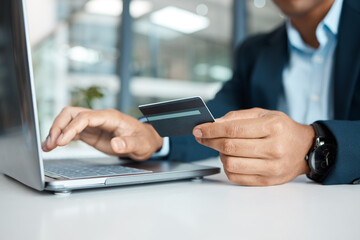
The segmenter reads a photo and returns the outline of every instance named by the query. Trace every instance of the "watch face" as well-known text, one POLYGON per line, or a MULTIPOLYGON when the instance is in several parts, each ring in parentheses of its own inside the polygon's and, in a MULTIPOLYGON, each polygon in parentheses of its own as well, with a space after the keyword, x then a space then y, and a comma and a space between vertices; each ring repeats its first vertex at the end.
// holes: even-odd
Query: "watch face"
POLYGON ((325 174, 334 163, 336 155, 336 150, 334 146, 329 144, 324 144, 315 149, 311 162, 310 166, 314 172, 315 171, 318 174, 325 174))

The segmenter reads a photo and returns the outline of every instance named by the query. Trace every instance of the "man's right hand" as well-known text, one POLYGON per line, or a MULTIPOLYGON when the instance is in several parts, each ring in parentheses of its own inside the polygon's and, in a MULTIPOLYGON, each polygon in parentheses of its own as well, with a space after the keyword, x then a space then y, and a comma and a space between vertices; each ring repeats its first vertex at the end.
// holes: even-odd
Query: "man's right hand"
POLYGON ((103 110, 93 110, 77 107, 65 107, 55 120, 47 138, 42 144, 42 149, 46 152, 50 151, 59 146, 64 146, 74 140, 81 140, 99 150, 107 154, 123 157, 128 157, 134 160, 145 160, 149 158, 162 147, 163 140, 156 131, 150 124, 140 122, 137 119, 113 109, 103 110))

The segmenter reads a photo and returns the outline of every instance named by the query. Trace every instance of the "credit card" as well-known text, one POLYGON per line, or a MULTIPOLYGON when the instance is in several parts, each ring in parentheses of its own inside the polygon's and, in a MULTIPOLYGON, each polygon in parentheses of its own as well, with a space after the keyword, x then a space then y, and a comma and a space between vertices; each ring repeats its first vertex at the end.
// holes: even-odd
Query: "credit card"
POLYGON ((172 136, 176 136, 191 135, 194 127, 200 124, 211 122, 215 121, 213 117, 208 108, 201 97, 192 97, 190 98, 186 98, 169 101, 150 104, 142 105, 138 106, 140 110, 147 119, 150 124, 154 127, 161 137, 172 136))

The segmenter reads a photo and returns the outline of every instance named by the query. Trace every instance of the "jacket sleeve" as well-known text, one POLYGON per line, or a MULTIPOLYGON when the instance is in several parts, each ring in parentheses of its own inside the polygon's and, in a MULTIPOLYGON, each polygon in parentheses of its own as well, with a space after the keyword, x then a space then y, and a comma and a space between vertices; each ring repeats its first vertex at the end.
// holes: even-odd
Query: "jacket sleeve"
POLYGON ((337 146, 337 154, 336 158, 335 163, 326 179, 322 183, 326 185, 335 184, 348 184, 360 178, 360 146, 359 142, 360 128, 360 121, 329 120, 331 121, 323 121, 322 123, 331 131, 334 136, 336 140, 337 146))

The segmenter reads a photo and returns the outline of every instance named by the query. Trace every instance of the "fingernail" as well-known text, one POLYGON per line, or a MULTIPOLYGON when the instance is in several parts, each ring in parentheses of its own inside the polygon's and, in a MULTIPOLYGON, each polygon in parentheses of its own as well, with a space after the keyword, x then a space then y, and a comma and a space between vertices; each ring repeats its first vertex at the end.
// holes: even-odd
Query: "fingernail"
POLYGON ((115 144, 116 149, 120 151, 125 150, 126 146, 126 144, 123 140, 119 140, 114 142, 115 144))
POLYGON ((46 146, 49 146, 51 142, 51 139, 50 135, 48 135, 45 142, 46 146))
POLYGON ((42 142, 44 143, 41 143, 41 147, 43 151, 46 151, 47 149, 46 142, 42 142))
POLYGON ((193 133, 195 137, 201 138, 202 136, 202 131, 199 129, 195 129, 193 133))

